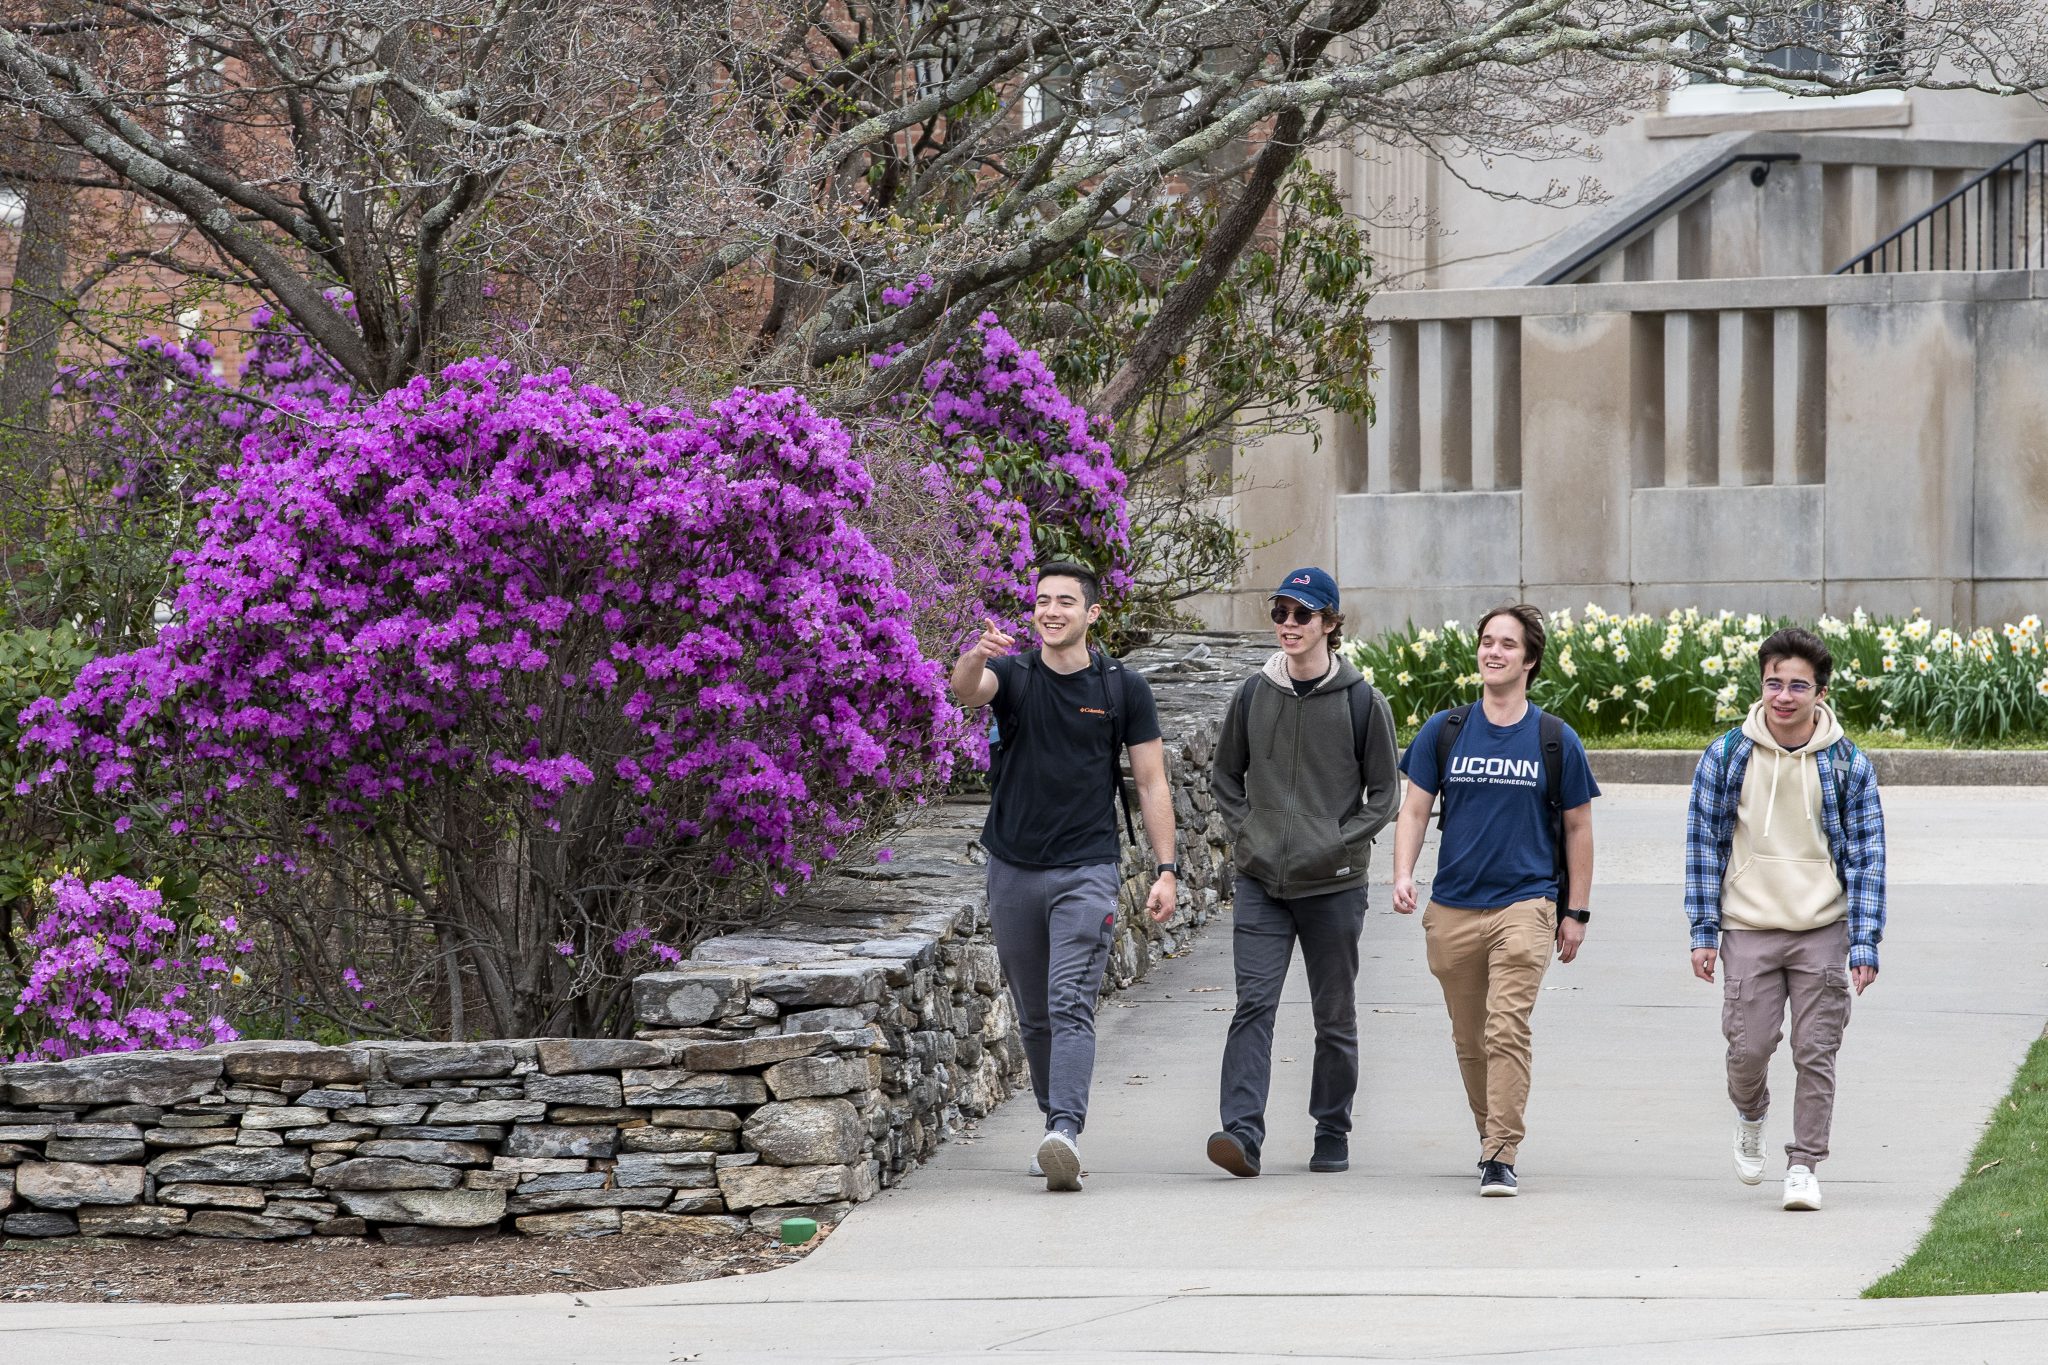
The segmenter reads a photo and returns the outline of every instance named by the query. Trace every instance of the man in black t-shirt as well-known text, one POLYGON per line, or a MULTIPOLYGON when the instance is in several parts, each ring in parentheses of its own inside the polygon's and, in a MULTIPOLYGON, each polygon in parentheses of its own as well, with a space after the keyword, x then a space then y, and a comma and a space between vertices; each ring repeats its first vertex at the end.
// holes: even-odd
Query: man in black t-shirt
POLYGON ((960 657, 950 676, 954 696, 965 707, 991 706, 997 726, 992 801, 981 841, 989 854, 988 897, 999 956, 1014 1000, 1035 1094, 1047 1127, 1034 1164, 1052 1190, 1080 1189, 1079 1134, 1084 1124, 1094 1061, 1094 1007, 1115 933, 1120 853, 1115 797, 1119 782, 1119 743, 1129 748, 1145 829, 1158 866, 1146 909, 1160 923, 1173 914, 1177 888, 1174 821, 1155 703, 1145 680, 1088 646, 1087 631, 1101 614, 1096 576, 1076 564, 1056 563, 1041 567, 1032 622, 1042 648, 1010 658, 1015 641, 991 622, 975 645, 960 657))

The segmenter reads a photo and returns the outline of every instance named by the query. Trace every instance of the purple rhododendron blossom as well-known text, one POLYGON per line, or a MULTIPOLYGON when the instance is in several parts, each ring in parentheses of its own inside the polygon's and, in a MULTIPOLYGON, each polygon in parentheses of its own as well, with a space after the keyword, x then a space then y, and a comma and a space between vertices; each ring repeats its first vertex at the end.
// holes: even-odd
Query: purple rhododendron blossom
MULTIPOLYGON (((179 556, 170 620, 147 647, 88 663, 65 693, 25 711, 23 751, 42 760, 36 783, 155 809, 157 835, 198 845, 233 836, 247 891, 287 897, 344 842, 360 857, 373 831, 463 829, 439 854, 475 872, 435 882, 457 900, 429 906, 396 867, 374 873, 443 923, 478 926, 538 914, 537 932, 471 931, 470 952, 516 941, 565 997, 592 971, 625 971, 628 954, 676 962, 704 907, 660 890, 661 923, 647 926, 639 888, 678 887, 731 903, 733 882, 781 897, 902 802, 920 804, 964 762, 985 761, 985 732, 950 703, 945 665, 987 614, 1018 630, 1029 617, 1033 564, 1052 553, 1095 564, 1112 599, 1129 590, 1129 530, 1106 424, 1063 395, 1042 360, 985 314, 894 409, 849 429, 793 393, 740 390, 706 410, 633 403, 560 372, 522 376, 501 360, 469 359, 370 401, 280 319, 262 315, 237 389, 221 384, 206 343, 151 342, 137 360, 65 376, 68 391, 133 459, 119 474, 127 492, 197 498, 196 545, 179 556), (154 471, 173 441, 208 452, 175 488, 154 471), (613 963, 575 956, 576 942, 615 944, 613 963), (545 904, 489 902, 534 892, 545 904)), ((363 1010, 375 1009, 353 967, 342 978, 363 1010)))
POLYGON ((968 729, 945 692, 945 665, 923 656, 893 564, 858 528, 874 489, 845 428, 794 393, 738 391, 706 412, 634 404, 558 372, 520 377, 504 362, 471 359, 350 412, 308 403, 295 420, 251 429, 203 503, 197 548, 181 555, 173 619, 146 648, 88 663, 69 692, 26 710, 24 749, 47 759, 38 780, 159 805, 170 829, 201 839, 231 823, 286 846, 302 828, 314 847, 419 807, 437 825, 450 794, 479 811, 524 810, 526 837, 553 859, 594 847, 553 910, 564 929, 577 912, 576 888, 687 861, 714 879, 742 878, 780 893, 812 875, 822 847, 864 827, 888 797, 946 780, 968 729))
POLYGON ((239 1036, 220 1014, 201 1019, 182 1003, 199 988, 212 995, 239 981, 239 971, 218 953, 191 954, 198 943, 162 912, 162 894, 121 875, 90 884, 68 873, 50 886, 50 904, 26 936, 27 978, 11 1009, 31 1043, 16 1060, 58 1060, 87 1054, 148 1049, 191 1050, 239 1036))
MULTIPOLYGON (((931 471, 964 498, 976 530, 968 555, 982 599, 1001 623, 1020 627, 1028 619, 1035 590, 1031 567, 1045 558, 1074 558, 1095 569, 1111 606, 1128 594, 1134 582, 1126 493, 1128 482, 1108 443, 1109 423, 1066 395, 1039 353, 1020 344, 993 313, 984 312, 944 356, 925 367, 906 412, 914 424, 927 428, 948 450, 948 460, 931 471)), ((902 353, 899 348, 870 360, 884 367, 902 353)))
POLYGON ((78 416, 82 429, 123 454, 109 473, 115 500, 145 499, 169 492, 166 476, 172 464, 255 431, 311 411, 345 411, 356 399, 345 373, 280 313, 265 305, 250 315, 250 339, 234 384, 224 382, 213 345, 203 337, 183 341, 145 336, 128 354, 91 368, 64 367, 53 389, 78 416))

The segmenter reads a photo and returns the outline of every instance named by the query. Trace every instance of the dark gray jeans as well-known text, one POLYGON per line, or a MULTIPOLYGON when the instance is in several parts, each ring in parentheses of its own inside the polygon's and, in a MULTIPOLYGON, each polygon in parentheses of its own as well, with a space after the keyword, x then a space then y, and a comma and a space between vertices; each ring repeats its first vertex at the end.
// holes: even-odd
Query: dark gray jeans
POLYGON ((1120 878, 1115 864, 1047 869, 1021 868, 991 856, 988 865, 988 899, 999 958, 1014 1001, 1036 1100, 1049 1129, 1065 1125, 1078 1133, 1085 1123, 1095 1055, 1094 1013, 1103 972, 1114 936, 1120 878))
POLYGON ((1318 1135, 1348 1135, 1359 1072, 1358 1033, 1355 994, 1367 897, 1366 887, 1283 900, 1271 896, 1256 882, 1241 875, 1236 878, 1233 941, 1237 1002, 1223 1054, 1220 1113, 1223 1127, 1254 1147, 1263 1145, 1275 1017, 1297 938, 1300 942, 1310 991, 1315 1040, 1309 1107, 1318 1135))

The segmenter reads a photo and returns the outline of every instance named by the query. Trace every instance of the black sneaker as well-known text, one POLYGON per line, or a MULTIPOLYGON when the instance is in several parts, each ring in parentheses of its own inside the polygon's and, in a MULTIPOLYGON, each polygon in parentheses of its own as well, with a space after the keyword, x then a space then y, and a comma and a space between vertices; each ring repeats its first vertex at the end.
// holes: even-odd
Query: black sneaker
POLYGON ((1489 1160, 1480 1163, 1480 1193, 1482 1197, 1515 1197, 1518 1193, 1518 1182, 1513 1166, 1499 1161, 1489 1160))
POLYGON ((1308 1167, 1313 1172, 1339 1172, 1348 1170, 1348 1139, 1344 1134, 1318 1134, 1314 1141, 1314 1151, 1308 1167))
POLYGON ((1258 1149, 1226 1130, 1219 1130, 1209 1138, 1206 1152, 1211 1162, 1235 1176, 1248 1178, 1260 1175, 1260 1161, 1258 1149))

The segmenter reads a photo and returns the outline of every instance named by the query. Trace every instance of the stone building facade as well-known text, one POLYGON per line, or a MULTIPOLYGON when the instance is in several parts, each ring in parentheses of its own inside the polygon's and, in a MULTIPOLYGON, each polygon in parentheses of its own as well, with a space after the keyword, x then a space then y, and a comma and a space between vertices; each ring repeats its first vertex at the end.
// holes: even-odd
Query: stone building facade
POLYGON ((1256 548, 1240 588, 1203 601, 1211 625, 1258 626, 1269 585, 1299 562, 1331 566, 1360 629, 1473 616, 1504 597, 1619 611, 1693 605, 1796 614, 1912 611, 1968 625, 2014 619, 2048 600, 2048 150, 2048 115, 2033 103, 1950 91, 1820 101, 1692 86, 1602 139, 1599 163, 1436 167, 1416 153, 1362 145, 1323 154, 1361 216, 1431 218, 1439 232, 1375 229, 1377 420, 1369 425, 1324 416, 1318 441, 1277 441, 1239 452, 1232 515, 1256 548), (1611 198, 1596 206, 1560 209, 1494 201, 1463 182, 1531 193, 1575 170, 1596 174, 1611 198), (1888 238, 1890 249, 1842 271, 1888 238))

